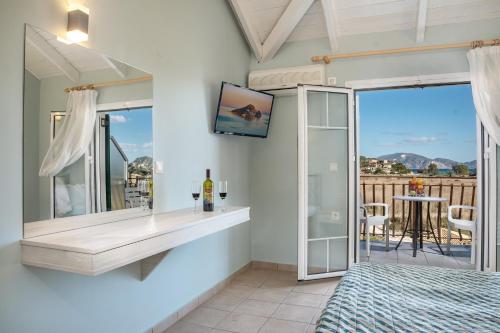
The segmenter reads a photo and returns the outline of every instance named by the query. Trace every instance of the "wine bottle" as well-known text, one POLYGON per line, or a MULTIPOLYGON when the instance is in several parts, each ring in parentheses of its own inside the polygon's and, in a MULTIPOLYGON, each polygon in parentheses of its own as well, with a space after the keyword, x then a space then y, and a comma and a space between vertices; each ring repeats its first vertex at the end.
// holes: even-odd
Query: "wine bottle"
POLYGON ((206 169, 206 179, 203 184, 203 210, 206 211, 214 211, 214 206, 213 187, 213 183, 211 179, 210 178, 210 169, 206 169))

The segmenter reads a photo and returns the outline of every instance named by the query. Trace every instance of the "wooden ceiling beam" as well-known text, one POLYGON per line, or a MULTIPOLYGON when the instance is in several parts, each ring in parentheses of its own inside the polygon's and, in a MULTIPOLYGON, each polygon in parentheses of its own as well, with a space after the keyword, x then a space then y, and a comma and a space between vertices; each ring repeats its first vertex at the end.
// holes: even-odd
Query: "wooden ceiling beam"
POLYGON ((417 43, 421 43, 424 41, 425 37, 425 31, 427 23, 428 0, 419 0, 418 5, 417 25, 416 30, 416 41, 417 43))
POLYGON ((292 0, 285 10, 283 14, 280 18, 263 44, 263 51, 262 62, 272 59, 293 31, 297 25, 304 16, 314 1, 315 0, 292 0))
POLYGON ((334 6, 333 0, 321 0, 325 21, 328 35, 329 39, 330 46, 332 53, 336 52, 338 49, 338 23, 334 6))
POLYGON ((101 55, 104 60, 108 65, 117 75, 123 79, 126 77, 128 71, 125 65, 114 60, 105 55, 101 55))
POLYGON ((249 18, 247 14, 249 10, 245 7, 241 0, 228 0, 232 8, 248 42, 254 54, 259 62, 262 60, 263 52, 263 46, 261 41, 257 33, 250 22, 249 18))
POLYGON ((34 48, 42 55, 51 63, 56 67, 69 79, 73 82, 79 82, 80 72, 59 52, 56 48, 51 45, 39 34, 34 30, 28 26, 26 28, 26 42, 31 44, 30 45, 34 48))

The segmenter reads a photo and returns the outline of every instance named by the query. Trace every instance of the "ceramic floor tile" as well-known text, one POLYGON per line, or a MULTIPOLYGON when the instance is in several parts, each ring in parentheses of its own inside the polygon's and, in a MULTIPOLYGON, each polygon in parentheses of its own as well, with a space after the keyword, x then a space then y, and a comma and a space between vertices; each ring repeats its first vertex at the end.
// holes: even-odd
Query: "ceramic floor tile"
POLYGON ((315 314, 311 320, 310 323, 314 325, 315 325, 318 320, 320 317, 323 311, 323 308, 320 308, 315 314))
POLYGON ((181 321, 179 321, 171 327, 166 331, 163 333, 211 333, 212 329, 211 328, 197 325, 181 321))
POLYGON ((411 251, 401 250, 403 251, 398 251, 398 264, 420 265, 428 265, 428 262, 426 258, 424 253, 421 251, 417 251, 416 257, 413 257, 413 251, 409 250, 411 251))
POLYGON ((315 333, 316 331, 316 326, 314 325, 309 325, 306 330, 305 333, 315 333))
POLYGON ((243 300, 243 298, 239 297, 235 297, 228 294, 225 294, 225 291, 222 291, 222 292, 214 296, 206 302, 203 305, 203 306, 216 309, 228 311, 233 311, 243 300))
POLYGON ((217 325, 218 330, 219 329, 240 333, 254 333, 258 332, 260 328, 264 325, 268 318, 259 316, 250 315, 248 314, 232 313, 229 315, 217 325))
POLYGON ((286 298, 283 302, 283 303, 291 305, 297 305, 313 307, 319 307, 326 299, 326 297, 322 295, 307 294, 291 292, 286 298))
POLYGON ((239 284, 247 285, 253 287, 260 287, 266 280, 266 278, 257 278, 253 277, 239 276, 234 279, 234 282, 241 283, 239 284))
POLYGON ((202 326, 214 328, 231 312, 229 312, 202 306, 197 308, 183 318, 182 321, 185 322, 202 326))
POLYGON ((235 297, 243 298, 247 298, 249 296, 254 292, 255 292, 256 288, 246 285, 230 284, 230 285, 224 288, 223 291, 224 294, 229 295, 235 297))
POLYGON ((236 313, 242 313, 267 317, 269 317, 275 312, 279 305, 278 303, 267 302, 263 301, 247 299, 240 304, 234 311, 236 313))
POLYGON ((304 282, 299 284, 295 287, 293 288, 293 292, 306 293, 311 294, 324 295, 328 294, 331 289, 331 285, 329 282, 317 281, 314 281, 310 282, 304 282))
POLYGON ((289 281, 294 281, 296 282, 298 278, 298 274, 297 272, 279 271, 277 274, 276 279, 280 280, 289 281))
POLYGON ((441 254, 432 254, 426 253, 426 258, 430 266, 435 266, 449 268, 457 269, 459 266, 455 259, 453 257, 440 255, 441 254))
POLYGON ((286 280, 272 279, 265 281, 261 287, 261 288, 272 289, 286 291, 290 292, 297 285, 297 281, 295 280, 286 280))
POLYGON ((300 306, 296 305, 281 304, 274 314, 271 316, 274 318, 285 320, 302 322, 305 323, 310 323, 313 319, 318 311, 318 309, 313 307, 300 306))
POLYGON ((289 295, 288 291, 272 289, 261 288, 256 290, 253 294, 249 296, 249 299, 251 299, 272 302, 276 303, 280 303, 289 295))
POLYGON ((304 323, 276 319, 270 318, 265 324, 259 332, 260 333, 304 333, 308 326, 308 325, 304 323))

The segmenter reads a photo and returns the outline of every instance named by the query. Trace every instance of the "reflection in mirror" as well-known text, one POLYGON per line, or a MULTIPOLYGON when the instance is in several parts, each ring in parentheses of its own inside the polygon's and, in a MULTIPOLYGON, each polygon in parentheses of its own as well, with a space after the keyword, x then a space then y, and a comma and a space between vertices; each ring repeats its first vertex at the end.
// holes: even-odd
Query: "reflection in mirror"
POLYGON ((56 37, 37 28, 26 25, 23 133, 24 137, 23 150, 23 206, 24 222, 29 222, 142 207, 152 207, 152 177, 153 156, 152 137, 152 79, 149 74, 89 49, 73 44, 69 45, 59 41, 56 37))

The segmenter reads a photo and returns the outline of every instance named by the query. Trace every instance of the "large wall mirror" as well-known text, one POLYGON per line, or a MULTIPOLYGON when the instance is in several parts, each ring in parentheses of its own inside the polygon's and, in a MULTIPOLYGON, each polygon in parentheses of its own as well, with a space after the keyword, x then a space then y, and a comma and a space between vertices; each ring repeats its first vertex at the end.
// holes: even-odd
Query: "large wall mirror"
POLYGON ((152 202, 153 137, 152 78, 150 74, 76 44, 68 44, 53 35, 33 26, 26 25, 25 46, 23 139, 23 210, 24 222, 30 222, 69 218, 98 213, 151 208, 152 202))

